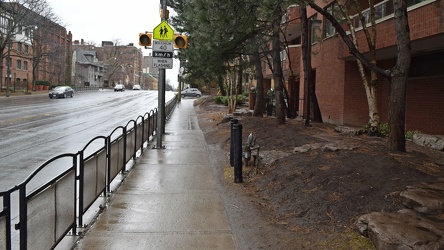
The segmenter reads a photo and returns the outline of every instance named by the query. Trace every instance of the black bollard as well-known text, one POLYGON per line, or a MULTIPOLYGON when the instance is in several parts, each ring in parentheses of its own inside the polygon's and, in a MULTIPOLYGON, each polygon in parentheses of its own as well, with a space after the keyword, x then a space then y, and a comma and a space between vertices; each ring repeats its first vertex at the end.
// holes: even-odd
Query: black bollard
POLYGON ((234 165, 234 131, 233 126, 238 123, 238 119, 233 118, 232 120, 231 118, 231 123, 230 140, 230 166, 233 167, 234 165))
POLYGON ((240 124, 235 124, 233 125, 234 143, 233 151, 234 153, 234 182, 237 183, 241 183, 243 182, 242 175, 242 125, 240 124))

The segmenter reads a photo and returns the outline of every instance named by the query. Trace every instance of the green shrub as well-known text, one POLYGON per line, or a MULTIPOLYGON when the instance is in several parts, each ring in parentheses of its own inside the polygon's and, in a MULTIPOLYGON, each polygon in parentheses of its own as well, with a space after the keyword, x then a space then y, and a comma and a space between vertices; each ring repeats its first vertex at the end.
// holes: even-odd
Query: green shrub
POLYGON ((421 132, 418 131, 407 131, 405 135, 406 139, 412 140, 414 135, 414 134, 419 133, 421 132))
POLYGON ((226 96, 214 96, 213 99, 214 103, 218 104, 222 104, 223 105, 228 106, 228 101, 226 96))
MULTIPOLYGON (((379 131, 380 135, 385 137, 389 135, 389 127, 387 123, 380 123, 379 127, 379 131)), ((413 139, 413 135, 416 133, 419 133, 419 131, 406 131, 405 138, 408 139, 413 139)), ((364 131, 369 132, 370 126, 371 125, 367 124, 364 127, 364 131)))
POLYGON ((236 103, 238 104, 242 104, 246 102, 248 98, 248 94, 247 96, 243 95, 237 95, 236 98, 236 103))
MULTIPOLYGON (((228 97, 226 96, 214 96, 213 99, 214 103, 218 104, 222 104, 223 105, 228 106, 228 97)), ((241 104, 246 102, 248 98, 246 96, 242 95, 237 95, 236 98, 236 104, 241 104)))
POLYGON ((389 127, 387 123, 380 123, 379 128, 380 134, 383 136, 388 136, 389 132, 389 127))
POLYGON ((50 81, 44 80, 40 80, 35 82, 36 85, 51 86, 51 85, 50 81))

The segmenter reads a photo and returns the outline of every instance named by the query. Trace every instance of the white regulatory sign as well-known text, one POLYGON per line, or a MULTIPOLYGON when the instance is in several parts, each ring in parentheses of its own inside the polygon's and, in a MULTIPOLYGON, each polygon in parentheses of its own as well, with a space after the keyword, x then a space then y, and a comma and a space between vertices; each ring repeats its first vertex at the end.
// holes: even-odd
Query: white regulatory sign
POLYGON ((152 47, 153 51, 173 52, 174 50, 173 45, 173 41, 165 41, 153 40, 153 42, 152 47))
POLYGON ((153 68, 159 68, 168 69, 172 69, 173 67, 173 59, 171 58, 157 58, 153 57, 153 68))

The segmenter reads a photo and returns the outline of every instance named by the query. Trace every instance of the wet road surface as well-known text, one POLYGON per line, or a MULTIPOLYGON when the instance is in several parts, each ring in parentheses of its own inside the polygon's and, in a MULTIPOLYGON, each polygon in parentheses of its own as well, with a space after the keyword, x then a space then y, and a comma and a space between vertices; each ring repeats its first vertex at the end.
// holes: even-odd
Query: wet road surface
MULTIPOLYGON (((73 98, 51 99, 46 94, 38 95, 4 97, 0 98, 0 190, 5 190, 20 183, 44 162, 57 155, 65 153, 75 153, 83 148, 90 140, 99 135, 108 136, 114 128, 125 125, 132 119, 136 120, 139 115, 143 115, 157 106, 157 91, 129 91, 122 92, 105 91, 78 93, 73 98)), ((166 92, 166 100, 170 100, 175 94, 171 92, 166 92)))

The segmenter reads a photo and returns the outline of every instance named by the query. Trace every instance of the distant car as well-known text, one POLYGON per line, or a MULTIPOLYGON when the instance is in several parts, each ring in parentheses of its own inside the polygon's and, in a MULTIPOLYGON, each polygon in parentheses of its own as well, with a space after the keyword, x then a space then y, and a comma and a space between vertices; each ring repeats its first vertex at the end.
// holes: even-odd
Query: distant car
POLYGON ((181 96, 182 98, 189 97, 193 97, 200 98, 202 95, 201 91, 200 91, 196 88, 187 88, 189 89, 185 89, 181 91, 181 96))
POLYGON ((133 88, 133 90, 141 90, 141 86, 139 85, 134 85, 133 88))
POLYGON ((74 91, 71 87, 67 86, 58 86, 49 92, 49 98, 51 98, 52 100, 53 97, 58 98, 64 98, 68 97, 68 96, 72 98, 74 95, 74 91))
POLYGON ((125 86, 122 84, 117 84, 114 88, 114 90, 115 92, 119 91, 123 91, 121 92, 125 91, 125 86))

